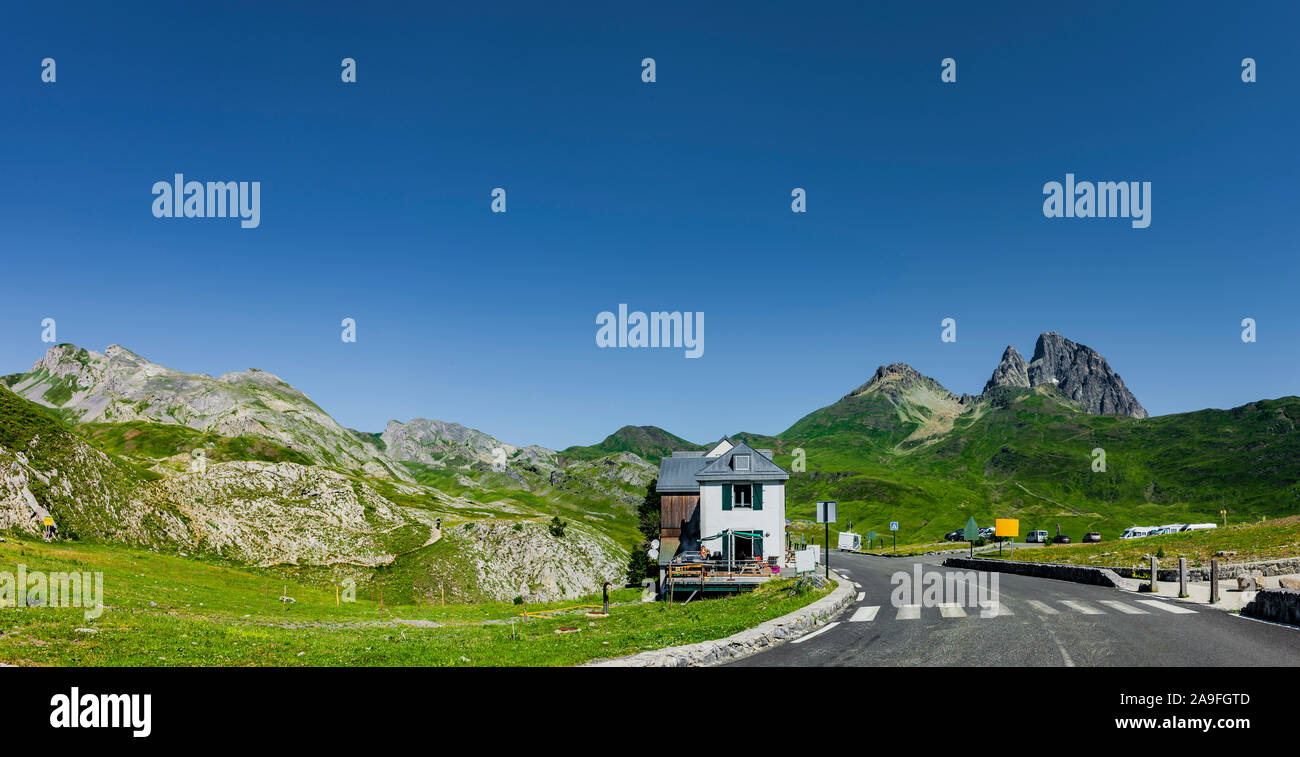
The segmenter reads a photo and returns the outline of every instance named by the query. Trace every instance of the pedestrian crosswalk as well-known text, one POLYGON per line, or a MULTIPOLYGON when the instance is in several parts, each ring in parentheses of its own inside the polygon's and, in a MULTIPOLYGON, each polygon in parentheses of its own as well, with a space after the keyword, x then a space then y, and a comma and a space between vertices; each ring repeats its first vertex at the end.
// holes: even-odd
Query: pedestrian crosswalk
MULTIPOLYGON (((1199 611, 1184 605, 1157 600, 1135 600, 1131 603, 1117 600, 1098 600, 1094 603, 1078 600, 1056 600, 1054 604, 1038 600, 1025 600, 1024 604, 1041 616, 1055 616, 1064 613, 1094 616, 1115 613, 1123 615, 1150 615, 1150 607, 1172 614, 1195 614, 1199 611)), ((937 607, 941 618, 956 618, 975 617, 986 618, 1011 616, 1015 614, 1006 602, 981 602, 977 607, 953 603, 941 603, 937 607)), ((925 608, 917 603, 898 606, 893 617, 897 620, 917 620, 925 616, 932 616, 932 612, 924 612, 925 608)), ((883 610, 882 606, 859 606, 847 622, 874 622, 883 610)), ((858 602, 862 602, 866 596, 865 592, 858 594, 858 602)))

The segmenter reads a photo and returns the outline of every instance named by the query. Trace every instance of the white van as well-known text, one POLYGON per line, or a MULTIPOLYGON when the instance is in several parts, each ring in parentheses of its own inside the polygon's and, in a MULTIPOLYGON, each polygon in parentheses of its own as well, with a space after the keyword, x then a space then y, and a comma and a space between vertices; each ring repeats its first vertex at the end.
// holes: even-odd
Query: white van
POLYGON ((838 549, 841 551, 859 551, 861 548, 861 535, 849 532, 840 532, 838 536, 838 549))
POLYGON ((1043 530, 1027 531, 1026 538, 1026 542, 1037 543, 1047 543, 1049 535, 1047 531, 1043 530))
POLYGON ((1141 538, 1149 536, 1158 530, 1156 527, 1130 527, 1123 532, 1118 538, 1123 539, 1141 538))
POLYGON ((1214 523, 1203 523, 1199 524, 1188 524, 1183 526, 1182 531, 1192 531, 1216 529, 1218 526, 1214 523))

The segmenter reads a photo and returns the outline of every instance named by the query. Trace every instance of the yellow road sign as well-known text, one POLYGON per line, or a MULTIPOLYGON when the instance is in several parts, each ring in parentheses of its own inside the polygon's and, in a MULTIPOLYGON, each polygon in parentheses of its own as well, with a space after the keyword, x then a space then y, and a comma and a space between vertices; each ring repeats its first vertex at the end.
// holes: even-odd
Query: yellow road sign
POLYGON ((1017 537, 1019 534, 1018 519, 1000 519, 995 519, 995 535, 999 537, 1017 537))
POLYGON ((45 516, 44 521, 44 526, 53 526, 54 522, 53 518, 49 516, 45 516))

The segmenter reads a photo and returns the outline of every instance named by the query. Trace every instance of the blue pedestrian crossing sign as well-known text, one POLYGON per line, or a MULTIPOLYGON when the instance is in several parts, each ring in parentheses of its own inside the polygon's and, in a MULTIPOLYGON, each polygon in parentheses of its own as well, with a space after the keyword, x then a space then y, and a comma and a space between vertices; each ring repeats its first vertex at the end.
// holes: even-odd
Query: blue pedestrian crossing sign
POLYGON ((898 521, 891 521, 888 528, 892 531, 898 531, 898 521))

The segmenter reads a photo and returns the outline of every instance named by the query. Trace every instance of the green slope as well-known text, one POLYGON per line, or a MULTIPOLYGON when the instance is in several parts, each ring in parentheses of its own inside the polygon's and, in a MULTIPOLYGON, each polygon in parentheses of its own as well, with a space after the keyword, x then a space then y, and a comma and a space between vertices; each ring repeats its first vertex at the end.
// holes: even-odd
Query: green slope
POLYGON ((885 534, 889 520, 901 521, 900 543, 940 537, 973 516, 984 526, 997 517, 1020 517, 1022 533, 1030 528, 1061 529, 1076 537, 1092 529, 1112 537, 1127 526, 1219 520, 1219 511, 1227 508, 1231 520, 1286 517, 1300 511, 1300 397, 1265 400, 1229 410, 1205 410, 1146 419, 1090 415, 1049 389, 998 389, 979 402, 968 402, 946 427, 935 419, 948 409, 933 401, 931 387, 921 386, 921 404, 911 403, 918 391, 915 385, 855 394, 807 416, 776 437, 736 435, 775 448, 778 463, 790 470, 796 449, 803 451, 807 472, 794 472, 786 490, 790 518, 811 520, 817 499, 838 499, 841 527, 852 519, 858 532, 873 529, 885 534), (1095 448, 1106 451, 1106 471, 1093 471, 1095 448))
POLYGON ((706 447, 685 440, 655 426, 628 426, 621 428, 596 445, 584 446, 572 446, 562 451, 560 455, 569 460, 591 460, 618 452, 630 452, 655 463, 662 457, 678 450, 697 451, 706 447))

